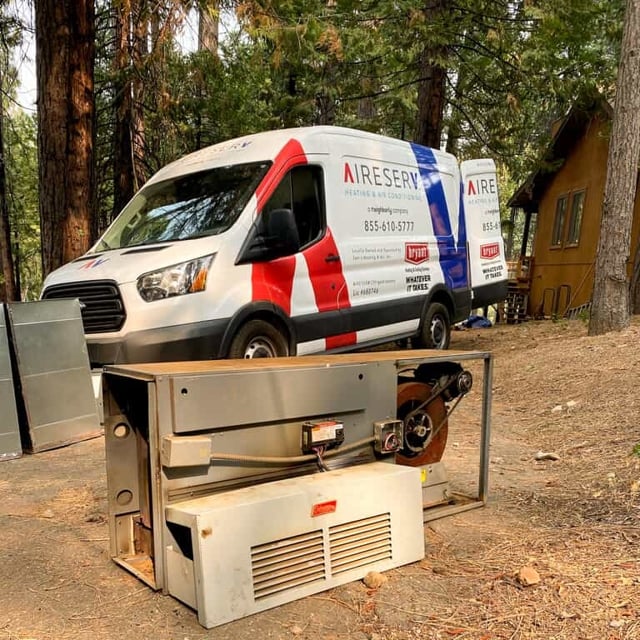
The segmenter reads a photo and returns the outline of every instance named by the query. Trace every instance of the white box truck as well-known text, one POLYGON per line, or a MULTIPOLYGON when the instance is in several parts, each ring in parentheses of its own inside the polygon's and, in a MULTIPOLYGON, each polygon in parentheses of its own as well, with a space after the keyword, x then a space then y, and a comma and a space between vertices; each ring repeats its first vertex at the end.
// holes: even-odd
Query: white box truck
POLYGON ((345 351, 408 338, 427 348, 447 348, 452 323, 465 319, 472 310, 504 299, 507 274, 500 223, 496 174, 492 160, 457 161, 452 155, 410 143, 346 128, 321 126, 259 133, 208 147, 178 160, 160 170, 138 192, 88 253, 48 275, 42 298, 80 298, 91 365, 158 361, 264 357, 345 351))

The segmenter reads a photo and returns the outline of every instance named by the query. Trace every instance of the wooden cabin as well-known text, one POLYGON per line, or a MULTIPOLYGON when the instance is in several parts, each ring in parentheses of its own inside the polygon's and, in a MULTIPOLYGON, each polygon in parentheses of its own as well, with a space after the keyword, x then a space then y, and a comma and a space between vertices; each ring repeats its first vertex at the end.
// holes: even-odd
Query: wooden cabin
MULTIPOLYGON (((511 262, 509 295, 504 314, 507 322, 516 322, 528 317, 574 317, 589 309, 593 290, 595 260, 599 237, 606 173, 612 109, 603 99, 586 106, 574 106, 565 118, 558 122, 553 128, 551 141, 538 167, 516 191, 509 200, 514 224, 522 229, 522 239, 515 261, 511 262)), ((640 224, 640 200, 636 191, 632 236, 631 261, 635 256, 640 224)))

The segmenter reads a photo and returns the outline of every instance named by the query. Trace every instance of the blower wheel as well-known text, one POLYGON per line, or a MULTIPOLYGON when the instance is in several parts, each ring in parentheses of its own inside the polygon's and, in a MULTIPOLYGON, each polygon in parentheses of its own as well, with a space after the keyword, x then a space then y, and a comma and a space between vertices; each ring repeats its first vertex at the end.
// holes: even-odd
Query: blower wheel
POLYGON ((404 421, 404 428, 405 432, 403 446, 396 456, 396 463, 411 466, 420 466, 440 461, 445 450, 448 432, 447 410, 443 399, 439 396, 433 399, 428 405, 412 416, 408 417, 410 413, 423 403, 432 394, 432 386, 418 382, 405 382, 398 385, 397 402, 397 418, 404 421), (433 435, 440 424, 439 430, 433 435))

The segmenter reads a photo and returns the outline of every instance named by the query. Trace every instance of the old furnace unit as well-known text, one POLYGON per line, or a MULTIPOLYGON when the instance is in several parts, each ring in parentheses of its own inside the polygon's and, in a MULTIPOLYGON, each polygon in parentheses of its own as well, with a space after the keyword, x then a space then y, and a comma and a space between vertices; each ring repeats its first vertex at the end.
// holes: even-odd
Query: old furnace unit
POLYGON ((479 506, 486 497, 490 361, 488 354, 416 351, 260 360, 170 363, 106 367, 103 381, 111 550, 114 560, 154 588, 172 595, 197 611, 200 623, 209 628, 362 577, 371 570, 381 571, 420 559, 424 555, 423 504, 426 494, 443 503, 448 501, 441 463, 422 454, 431 446, 440 451, 447 418, 445 402, 455 402, 470 389, 470 375, 452 360, 484 359, 482 435, 478 499, 460 508, 479 506), (416 394, 398 419, 399 387, 411 392, 416 380, 429 378, 424 395, 416 394), (437 409, 424 409, 437 400, 437 409))

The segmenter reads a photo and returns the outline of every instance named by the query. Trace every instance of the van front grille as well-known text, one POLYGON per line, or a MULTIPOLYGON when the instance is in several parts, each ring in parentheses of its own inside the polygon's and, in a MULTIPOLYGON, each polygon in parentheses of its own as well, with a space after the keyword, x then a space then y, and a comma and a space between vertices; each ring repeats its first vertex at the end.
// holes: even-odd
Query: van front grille
POLYGON ((101 281, 79 282, 51 286, 46 288, 42 295, 42 299, 80 299, 82 317, 85 334, 114 332, 120 330, 126 320, 126 313, 119 289, 115 281, 101 281))

